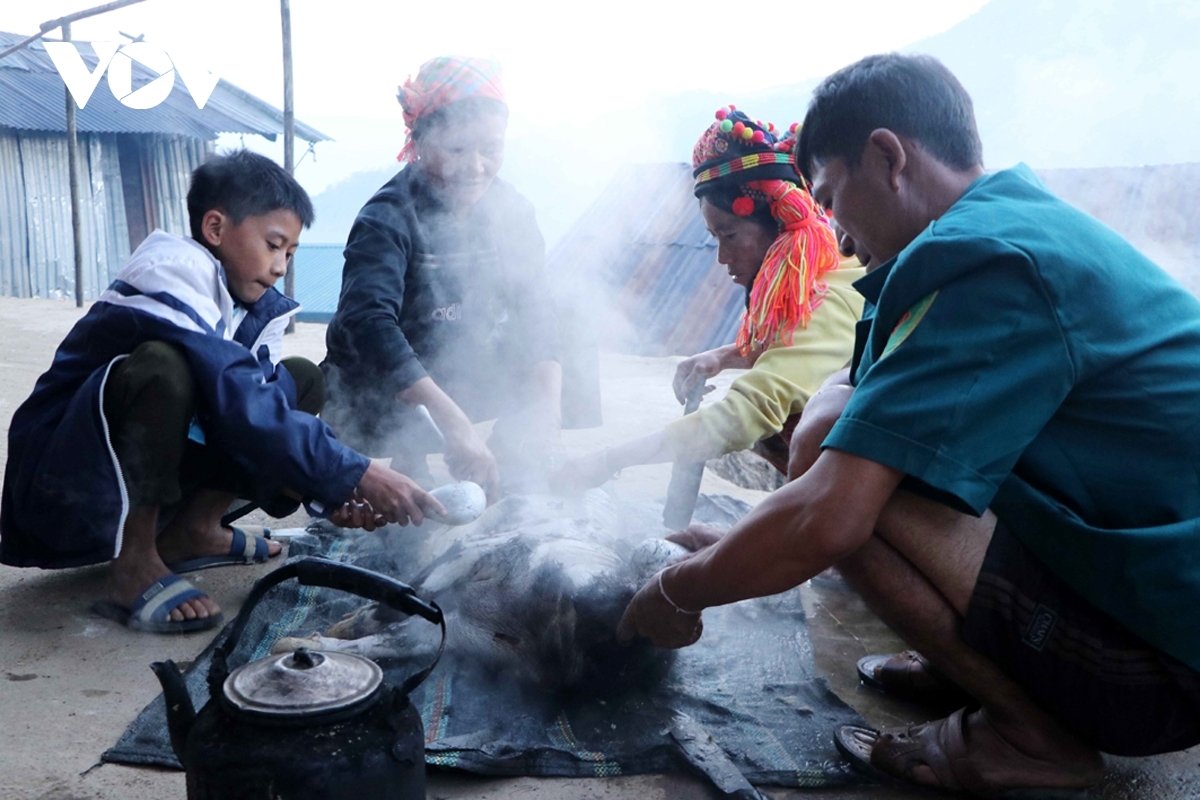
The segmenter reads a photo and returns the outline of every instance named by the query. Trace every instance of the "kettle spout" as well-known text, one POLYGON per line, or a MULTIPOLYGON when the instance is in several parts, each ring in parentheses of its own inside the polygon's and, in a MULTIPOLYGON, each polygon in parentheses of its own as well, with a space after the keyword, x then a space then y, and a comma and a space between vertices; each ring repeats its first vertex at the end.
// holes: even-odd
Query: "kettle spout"
POLYGON ((152 663, 151 668, 158 678, 162 687, 166 710, 169 735, 172 747, 182 766, 184 762, 185 744, 196 715, 192 701, 181 672, 173 660, 152 663))

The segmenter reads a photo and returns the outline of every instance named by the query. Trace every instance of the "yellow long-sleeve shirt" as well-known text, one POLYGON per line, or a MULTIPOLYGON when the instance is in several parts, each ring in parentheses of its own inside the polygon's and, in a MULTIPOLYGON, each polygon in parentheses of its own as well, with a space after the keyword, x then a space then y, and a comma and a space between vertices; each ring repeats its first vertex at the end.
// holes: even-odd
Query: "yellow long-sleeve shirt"
POLYGON ((855 258, 843 260, 841 266, 826 276, 828 291, 819 307, 813 313, 806 328, 796 330, 792 346, 776 344, 761 354, 752 368, 733 382, 724 398, 670 424, 665 429, 667 440, 677 461, 700 461, 751 447, 760 440, 781 431, 787 418, 802 411, 808 399, 829 375, 847 365, 853 354, 855 325, 862 315, 863 299, 851 284, 866 273, 855 258))

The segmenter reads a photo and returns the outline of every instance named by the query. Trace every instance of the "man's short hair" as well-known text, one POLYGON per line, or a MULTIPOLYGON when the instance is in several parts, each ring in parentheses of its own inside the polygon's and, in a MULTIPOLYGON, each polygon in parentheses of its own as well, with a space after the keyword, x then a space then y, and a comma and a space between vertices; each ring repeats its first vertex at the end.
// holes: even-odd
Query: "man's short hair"
POLYGON ((247 216, 263 216, 280 209, 287 209, 295 213, 306 229, 312 225, 315 215, 309 196, 296 180, 271 159, 256 153, 243 149, 209 159, 193 172, 187 201, 191 232, 194 239, 202 242, 201 224, 204 216, 210 210, 219 209, 231 218, 234 224, 240 224, 247 216))
POLYGON ((811 182, 815 164, 839 157, 852 167, 857 166, 872 131, 882 128, 913 139, 942 163, 961 171, 982 165, 982 147, 969 94, 949 70, 933 56, 891 53, 869 56, 825 78, 814 91, 800 134, 797 163, 806 179, 811 182))

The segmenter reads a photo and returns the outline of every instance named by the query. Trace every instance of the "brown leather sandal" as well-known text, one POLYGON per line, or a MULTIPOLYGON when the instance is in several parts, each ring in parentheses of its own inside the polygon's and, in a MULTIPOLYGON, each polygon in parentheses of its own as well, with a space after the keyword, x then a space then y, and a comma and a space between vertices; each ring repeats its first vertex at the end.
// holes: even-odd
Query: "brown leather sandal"
POLYGON ((965 794, 974 797, 1004 800, 1050 800, 1085 797, 1088 788, 1099 780, 1104 772, 1088 767, 1065 767, 1041 761, 1012 750, 1017 757, 1028 762, 1034 775, 1041 772, 1047 782, 1066 784, 1058 787, 996 787, 987 783, 967 754, 964 733, 965 709, 960 709, 944 719, 918 725, 881 731, 851 725, 843 726, 835 732, 835 745, 854 768, 884 783, 911 788, 916 787, 965 794), (915 779, 915 768, 926 766, 938 781, 936 786, 915 779))
POLYGON ((878 654, 865 656, 857 662, 857 672, 863 683, 884 693, 900 699, 931 704, 949 709, 971 704, 971 699, 968 694, 934 668, 931 663, 917 652, 911 650, 893 654, 878 654))

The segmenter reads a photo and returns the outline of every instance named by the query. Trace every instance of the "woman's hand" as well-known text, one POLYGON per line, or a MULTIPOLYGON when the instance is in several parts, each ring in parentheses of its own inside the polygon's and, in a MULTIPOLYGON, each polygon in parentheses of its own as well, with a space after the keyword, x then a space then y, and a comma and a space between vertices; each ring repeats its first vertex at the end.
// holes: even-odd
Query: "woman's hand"
POLYGON ((576 459, 570 460, 549 476, 549 484, 552 491, 562 493, 578 492, 601 486, 614 476, 615 471, 610 469, 608 462, 608 449, 603 449, 576 459))
MULTIPOLYGON (((678 365, 673 383, 673 388, 679 404, 685 404, 689 393, 696 387, 726 369, 751 369, 762 351, 753 350, 745 355, 741 354, 734 343, 700 353, 684 360, 678 365)), ((715 387, 707 387, 704 393, 711 391, 715 387)))
POLYGON ((445 462, 453 477, 460 480, 469 480, 484 488, 489 504, 498 499, 499 489, 498 470, 494 456, 475 430, 469 418, 446 393, 427 376, 398 393, 397 399, 410 406, 424 405, 445 439, 445 462))
MULTIPOLYGON (((374 517, 385 522, 407 525, 410 521, 418 526, 423 522, 425 513, 429 511, 444 515, 446 511, 440 502, 423 490, 407 476, 372 461, 356 489, 356 496, 362 499, 374 517)), ((343 517, 353 519, 353 514, 360 510, 346 513, 343 517)), ((342 512, 347 512, 343 506, 342 512)))
POLYGON ((454 478, 474 482, 483 488, 490 505, 499 497, 499 475, 495 457, 485 443, 469 423, 446 432, 444 457, 447 467, 454 478))
MULTIPOLYGON (((673 390, 680 405, 686 403, 688 396, 695 388, 722 371, 722 362, 720 349, 703 352, 683 360, 677 367, 673 382, 673 390)), ((704 394, 711 391, 716 387, 705 387, 704 394)))

